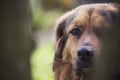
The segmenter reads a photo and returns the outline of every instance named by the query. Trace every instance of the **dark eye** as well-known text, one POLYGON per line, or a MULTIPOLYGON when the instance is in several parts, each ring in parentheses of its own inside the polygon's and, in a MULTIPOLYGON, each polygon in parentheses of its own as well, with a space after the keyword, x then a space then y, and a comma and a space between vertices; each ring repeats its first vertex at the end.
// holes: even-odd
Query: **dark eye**
POLYGON ((75 28, 71 30, 70 33, 70 34, 75 35, 79 35, 80 33, 80 29, 79 28, 75 28))

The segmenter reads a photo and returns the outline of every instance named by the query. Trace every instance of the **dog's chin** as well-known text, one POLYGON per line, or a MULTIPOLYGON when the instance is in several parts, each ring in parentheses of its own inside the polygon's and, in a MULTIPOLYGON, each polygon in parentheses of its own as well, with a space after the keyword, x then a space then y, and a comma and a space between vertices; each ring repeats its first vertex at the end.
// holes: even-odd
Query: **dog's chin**
POLYGON ((81 76, 89 76, 92 69, 91 66, 91 64, 87 65, 89 64, 80 64, 82 65, 79 64, 78 66, 78 64, 74 67, 73 68, 74 72, 76 76, 80 77, 81 76))
POLYGON ((83 68, 82 70, 84 75, 86 75, 86 76, 90 74, 91 70, 91 68, 83 68))
POLYGON ((83 69, 78 69, 74 70, 76 76, 80 77, 83 76, 88 76, 90 73, 91 72, 91 68, 81 68, 83 69))

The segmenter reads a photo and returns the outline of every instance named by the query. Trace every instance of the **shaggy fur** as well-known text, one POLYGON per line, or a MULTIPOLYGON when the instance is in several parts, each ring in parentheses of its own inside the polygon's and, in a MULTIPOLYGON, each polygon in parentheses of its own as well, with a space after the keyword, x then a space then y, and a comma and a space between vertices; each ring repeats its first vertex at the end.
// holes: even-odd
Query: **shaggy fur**
POLYGON ((112 24, 116 18, 117 14, 119 14, 119 5, 113 4, 109 4, 105 3, 103 4, 93 4, 83 5, 76 8, 70 11, 65 14, 57 21, 56 28, 56 45, 54 61, 53 66, 53 70, 55 74, 55 80, 86 80, 87 78, 86 72, 81 72, 79 76, 75 74, 77 65, 76 64, 77 52, 80 46, 82 46, 85 44, 90 44, 92 47, 95 53, 94 60, 95 61, 98 56, 99 56, 101 40, 101 35, 104 35, 104 31, 112 27, 112 24), (71 30, 72 32, 75 28, 79 28, 80 32, 79 31, 79 35, 76 36, 76 35, 71 34, 71 30))

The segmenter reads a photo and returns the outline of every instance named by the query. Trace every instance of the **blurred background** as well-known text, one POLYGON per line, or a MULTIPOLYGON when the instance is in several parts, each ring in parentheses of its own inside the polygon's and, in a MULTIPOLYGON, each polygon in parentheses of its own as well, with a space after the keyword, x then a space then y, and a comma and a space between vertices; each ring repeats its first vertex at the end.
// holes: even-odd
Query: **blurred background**
MULTIPOLYGON (((67 11, 68 11, 76 7, 76 6, 88 3, 97 3, 112 2, 116 2, 120 0, 31 0, 32 12, 32 25, 33 35, 32 35, 36 43, 37 44, 35 49, 31 57, 31 62, 32 76, 32 80, 54 80, 54 75, 52 69, 52 64, 54 57, 54 51, 55 35, 54 26, 56 22, 57 19, 67 11)), ((101 74, 103 73, 98 73, 98 75, 101 74)), ((104 52, 102 53, 106 53, 108 52, 104 52)), ((118 78, 117 80, 119 80, 118 78)), ((104 63, 103 64, 104 66, 104 63)))
POLYGON ((52 61, 53 63, 54 55, 54 51, 55 35, 54 26, 57 19, 65 12, 72 9, 74 4, 73 0, 31 0, 32 10, 32 21, 33 35, 32 35, 36 43, 37 44, 35 49, 32 54, 31 59, 32 76, 32 80, 53 80, 52 61))
POLYGON ((55 35, 54 26, 56 22, 57 19, 65 12, 72 9, 73 7, 73 0, 1 0, 0 3, 0 50, 0 80, 53 80, 53 76, 52 65, 54 57, 54 51, 55 35))
POLYGON ((97 3, 97 2, 101 3, 106 2, 110 2, 110 0, 31 0, 32 10, 32 20, 33 36, 35 40, 37 45, 34 52, 33 53, 31 58, 32 74, 32 80, 53 80, 54 76, 53 77, 52 64, 54 57, 54 49, 55 35, 54 26, 57 19, 67 11, 68 11, 74 8, 79 5, 89 3, 97 3))
POLYGON ((90 3, 102 2, 107 1, 109 2, 109 0, 61 0, 1 0, 0 3, 0 80, 53 80, 53 76, 52 65, 54 57, 54 51, 55 35, 54 26, 56 22, 57 19, 67 11, 72 9, 76 6, 81 4, 90 3))

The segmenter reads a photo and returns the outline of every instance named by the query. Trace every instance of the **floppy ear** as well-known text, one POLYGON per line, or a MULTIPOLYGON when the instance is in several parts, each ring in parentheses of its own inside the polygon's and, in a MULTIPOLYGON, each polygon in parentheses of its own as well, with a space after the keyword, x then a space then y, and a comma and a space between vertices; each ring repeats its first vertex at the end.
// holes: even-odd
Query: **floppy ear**
POLYGON ((113 4, 119 11, 120 13, 120 2, 118 3, 113 3, 113 4))
POLYGON ((67 37, 65 33, 66 23, 66 19, 67 21, 68 15, 66 14, 60 18, 57 23, 56 26, 55 33, 56 31, 56 37, 55 50, 55 59, 61 59, 62 58, 62 54, 66 41, 67 37))
POLYGON ((53 66, 53 70, 54 72, 57 67, 58 69, 58 66, 62 64, 62 60, 63 54, 62 55, 65 45, 66 45, 67 37, 66 32, 65 34, 66 31, 65 30, 67 26, 69 19, 67 18, 70 18, 72 13, 74 12, 71 11, 65 14, 61 17, 59 19, 57 22, 55 29, 56 38, 55 49, 54 61, 53 66))
POLYGON ((57 22, 55 31, 56 33, 56 42, 55 46, 56 44, 55 51, 55 60, 57 58, 61 59, 62 57, 63 50, 66 44, 67 36, 65 32, 67 32, 65 30, 66 28, 70 23, 73 19, 75 15, 72 13, 76 12, 73 10, 72 11, 65 13, 62 17, 61 16, 57 22))
POLYGON ((62 53, 66 42, 65 29, 66 24, 66 20, 63 20, 62 22, 58 24, 58 26, 56 30, 56 40, 55 53, 55 58, 62 58, 62 53))
POLYGON ((111 11, 113 20, 115 27, 116 25, 119 26, 120 24, 119 20, 120 22, 120 3, 113 3, 113 5, 116 9, 116 10, 112 12, 111 11))

